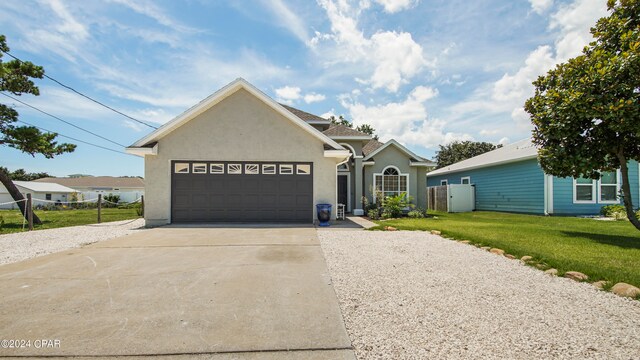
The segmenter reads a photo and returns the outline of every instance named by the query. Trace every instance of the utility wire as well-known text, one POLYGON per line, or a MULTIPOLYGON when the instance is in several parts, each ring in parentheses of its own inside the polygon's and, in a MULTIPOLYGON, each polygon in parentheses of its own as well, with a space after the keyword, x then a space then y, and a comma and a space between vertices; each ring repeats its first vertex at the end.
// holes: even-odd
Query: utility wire
POLYGON ((61 137, 67 138, 71 140, 75 141, 102 149, 114 152, 120 154, 121 154, 132 156, 136 156, 125 152, 110 148, 99 145, 84 141, 79 139, 64 135, 54 131, 48 130, 44 128, 29 123, 22 120, 18 120, 16 121, 26 125, 31 126, 46 132, 53 133, 61 137))
MULTIPOLYGON (((132 117, 109 106, 89 96, 84 94, 77 90, 49 76, 45 72, 44 77, 73 92, 87 99, 104 107, 125 117, 129 119, 154 129, 157 129, 158 127, 149 124, 145 122, 132 117)), ((2 51, 6 54, 12 58, 20 62, 25 62, 13 55, 8 52, 2 51)))
POLYGON ((26 106, 51 117, 62 122, 74 127, 80 130, 100 138, 114 144, 119 146, 126 147, 126 145, 121 144, 111 140, 105 137, 85 129, 61 118, 44 111, 38 108, 11 96, 4 93, 0 93, 1 94, 9 98, 26 106))

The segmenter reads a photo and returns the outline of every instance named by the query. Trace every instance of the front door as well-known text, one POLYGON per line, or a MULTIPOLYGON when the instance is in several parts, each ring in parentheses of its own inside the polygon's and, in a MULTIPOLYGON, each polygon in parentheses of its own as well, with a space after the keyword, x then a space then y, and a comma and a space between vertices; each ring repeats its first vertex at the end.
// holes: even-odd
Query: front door
POLYGON ((337 177, 338 199, 338 203, 340 204, 344 204, 346 209, 347 207, 348 209, 348 175, 338 175, 337 177))

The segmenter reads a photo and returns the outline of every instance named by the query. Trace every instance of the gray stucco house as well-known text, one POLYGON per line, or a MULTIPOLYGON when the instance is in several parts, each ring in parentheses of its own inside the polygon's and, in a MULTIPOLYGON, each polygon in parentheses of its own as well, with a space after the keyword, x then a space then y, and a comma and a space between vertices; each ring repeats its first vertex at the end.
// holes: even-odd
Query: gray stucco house
POLYGON ((278 103, 243 79, 237 79, 127 148, 127 152, 145 157, 145 218, 149 226, 185 222, 312 222, 316 219, 315 204, 346 204, 346 210, 356 215, 364 215, 362 196, 375 200, 372 188, 379 188, 386 196, 407 192, 419 207, 426 207, 426 172, 435 164, 415 154, 394 140, 383 143, 373 139, 370 135, 356 131, 346 126, 334 125, 327 119, 278 103))

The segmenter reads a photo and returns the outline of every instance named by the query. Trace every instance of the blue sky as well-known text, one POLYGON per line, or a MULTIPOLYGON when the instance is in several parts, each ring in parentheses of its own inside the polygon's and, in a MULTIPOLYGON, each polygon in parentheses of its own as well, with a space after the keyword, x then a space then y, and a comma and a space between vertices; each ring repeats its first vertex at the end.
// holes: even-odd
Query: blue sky
MULTIPOLYGON (((384 140, 394 138, 425 157, 432 157, 440 144, 461 139, 507 143, 528 137, 532 126, 521 106, 533 92, 531 81, 558 63, 577 55, 591 39, 588 31, 598 18, 606 15, 606 0, 513 0, 434 0, 326 0, 310 1, 274 0, 219 1, 194 0, 172 1, 124 0, 99 1, 27 0, 5 0, 0 3, 0 24, 14 55, 43 66, 47 74, 129 115, 159 126, 237 77, 243 77, 277 100, 319 115, 341 114, 357 123, 370 123, 384 140)), ((88 101, 44 78, 37 81, 42 96, 21 96, 25 102, 123 144, 130 144, 151 130, 88 101)), ((75 173, 98 175, 143 175, 143 159, 78 144, 76 152, 48 160, 40 156, 32 157, 6 147, 0 148, 0 165, 62 176, 75 173)), ((15 103, 23 120, 50 130, 108 147, 116 146, 15 103)), ((1 97, 3 104, 15 104, 11 100, 1 97)))

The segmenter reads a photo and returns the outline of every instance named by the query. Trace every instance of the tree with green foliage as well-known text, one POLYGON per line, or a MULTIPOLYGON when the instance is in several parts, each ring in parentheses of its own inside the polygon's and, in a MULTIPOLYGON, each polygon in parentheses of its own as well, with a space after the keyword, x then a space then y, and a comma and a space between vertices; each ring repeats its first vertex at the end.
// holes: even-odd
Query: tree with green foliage
POLYGON ((35 173, 29 173, 22 169, 18 169, 12 172, 5 167, 0 167, 0 171, 4 171, 13 181, 31 181, 43 178, 52 177, 52 176, 45 172, 35 173))
MULTIPOLYGON (((52 158, 63 153, 74 151, 76 144, 58 144, 55 140, 58 134, 52 133, 43 133, 38 128, 31 126, 18 126, 14 124, 18 121, 18 111, 4 104, 0 104, 0 145, 8 146, 32 155, 41 154, 48 158, 52 158)), ((5 35, 0 35, 0 91, 5 91, 17 96, 25 94, 39 95, 39 90, 31 79, 36 78, 41 79, 44 74, 43 68, 32 63, 15 60, 3 62, 2 56, 10 50, 6 43, 5 35)), ((18 205, 23 215, 26 216, 24 198, 4 169, 0 169, 0 180, 14 200, 18 201, 18 205)), ((34 214, 33 219, 35 224, 41 224, 40 219, 34 214)))
POLYGON ((629 180, 628 160, 640 160, 640 0, 608 0, 610 15, 599 20, 590 31, 595 40, 585 47, 582 54, 559 65, 534 82, 535 95, 526 101, 525 108, 534 124, 533 141, 539 148, 539 160, 544 171, 554 176, 599 179, 602 173, 620 169, 622 185, 622 198, 628 218, 634 226, 640 230, 640 222, 634 213, 629 180))
POLYGON ((495 145, 491 143, 485 142, 461 141, 455 141, 445 145, 439 145, 440 149, 437 153, 435 159, 437 163, 436 168, 441 168, 476 156, 496 149, 502 147, 502 145, 495 145))
POLYGON ((332 115, 327 119, 330 120, 331 124, 336 125, 343 125, 352 128, 353 126, 353 124, 346 119, 341 115, 338 117, 337 118, 333 115, 332 115))

